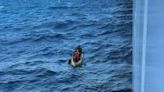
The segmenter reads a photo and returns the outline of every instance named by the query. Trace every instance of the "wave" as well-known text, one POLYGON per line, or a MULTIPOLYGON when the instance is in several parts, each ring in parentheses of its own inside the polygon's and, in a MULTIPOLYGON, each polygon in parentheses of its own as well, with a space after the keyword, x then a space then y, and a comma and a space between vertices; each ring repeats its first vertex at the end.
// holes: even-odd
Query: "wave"
POLYGON ((58 72, 45 68, 39 67, 37 68, 32 70, 30 69, 25 69, 27 70, 23 69, 13 69, 5 71, 1 71, 0 74, 2 74, 1 77, 0 83, 12 83, 10 82, 15 83, 19 81, 21 82, 25 81, 29 81, 27 80, 31 81, 35 81, 32 79, 36 79, 39 78, 39 79, 43 77, 53 76, 59 73, 56 73, 58 72), (11 78, 14 77, 14 76, 16 77, 13 79, 11 78), (27 77, 30 76, 31 76, 31 78, 27 77), (20 77, 17 77, 15 76, 19 76, 20 77))
POLYGON ((0 4, 0 11, 4 9, 5 7, 6 6, 1 6, 0 4))
POLYGON ((65 29, 79 23, 78 21, 69 20, 65 20, 63 21, 59 21, 49 22, 43 23, 39 25, 33 27, 33 29, 47 28, 58 29, 58 30, 61 29, 65 29))
POLYGON ((122 90, 117 90, 111 92, 133 92, 133 90, 131 89, 120 89, 122 90))
POLYGON ((48 41, 52 40, 56 40, 61 39, 59 40, 64 39, 66 39, 66 35, 65 37, 64 35, 59 33, 49 34, 43 34, 45 33, 41 34, 36 34, 38 33, 30 35, 32 37, 28 38, 31 39, 33 41, 39 41, 48 40, 46 41, 50 40, 48 41))
POLYGON ((58 6, 54 7, 52 6, 47 8, 50 9, 56 10, 56 9, 60 10, 65 9, 76 9, 80 7, 70 6, 60 6, 56 7, 58 6))

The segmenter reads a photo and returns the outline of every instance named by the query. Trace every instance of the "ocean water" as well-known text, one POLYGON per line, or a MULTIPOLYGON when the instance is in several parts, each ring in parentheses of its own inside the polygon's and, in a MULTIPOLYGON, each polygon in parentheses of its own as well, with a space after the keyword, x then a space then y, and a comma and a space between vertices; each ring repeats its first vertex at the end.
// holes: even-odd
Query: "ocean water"
POLYGON ((1 0, 0 3, 0 69, 0 92, 132 92, 132 22, 132 4, 133 4, 132 0, 1 0), (72 53, 77 45, 81 45, 84 52, 84 62, 81 67, 73 68, 68 64, 68 59, 70 59, 72 53))

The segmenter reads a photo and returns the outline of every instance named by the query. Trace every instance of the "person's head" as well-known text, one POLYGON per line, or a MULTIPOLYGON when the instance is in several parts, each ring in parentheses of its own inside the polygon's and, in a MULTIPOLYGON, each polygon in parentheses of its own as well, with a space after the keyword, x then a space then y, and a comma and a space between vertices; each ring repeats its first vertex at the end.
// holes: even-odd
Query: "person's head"
POLYGON ((76 50, 75 52, 76 54, 80 54, 79 50, 76 50))
POLYGON ((79 46, 81 45, 77 46, 76 51, 78 51, 80 54, 82 52, 82 48, 79 46))

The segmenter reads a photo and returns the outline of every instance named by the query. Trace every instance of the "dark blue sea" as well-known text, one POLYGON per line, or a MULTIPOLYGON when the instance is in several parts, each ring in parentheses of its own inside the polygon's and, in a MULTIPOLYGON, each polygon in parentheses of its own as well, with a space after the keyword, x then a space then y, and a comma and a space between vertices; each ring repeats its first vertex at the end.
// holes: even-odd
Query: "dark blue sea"
POLYGON ((132 0, 0 0, 0 92, 132 92, 132 22, 133 3, 132 0), (73 68, 67 63, 77 45, 81 45, 84 53, 84 63, 79 67, 73 68))

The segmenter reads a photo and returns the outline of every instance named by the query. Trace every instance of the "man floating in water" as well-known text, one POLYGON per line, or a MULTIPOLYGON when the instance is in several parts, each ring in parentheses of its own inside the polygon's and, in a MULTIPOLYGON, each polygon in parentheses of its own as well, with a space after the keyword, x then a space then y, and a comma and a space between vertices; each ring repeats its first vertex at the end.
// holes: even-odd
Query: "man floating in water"
POLYGON ((81 65, 83 60, 82 48, 79 46, 77 46, 72 56, 71 60, 69 60, 69 64, 73 66, 74 67, 81 65))

